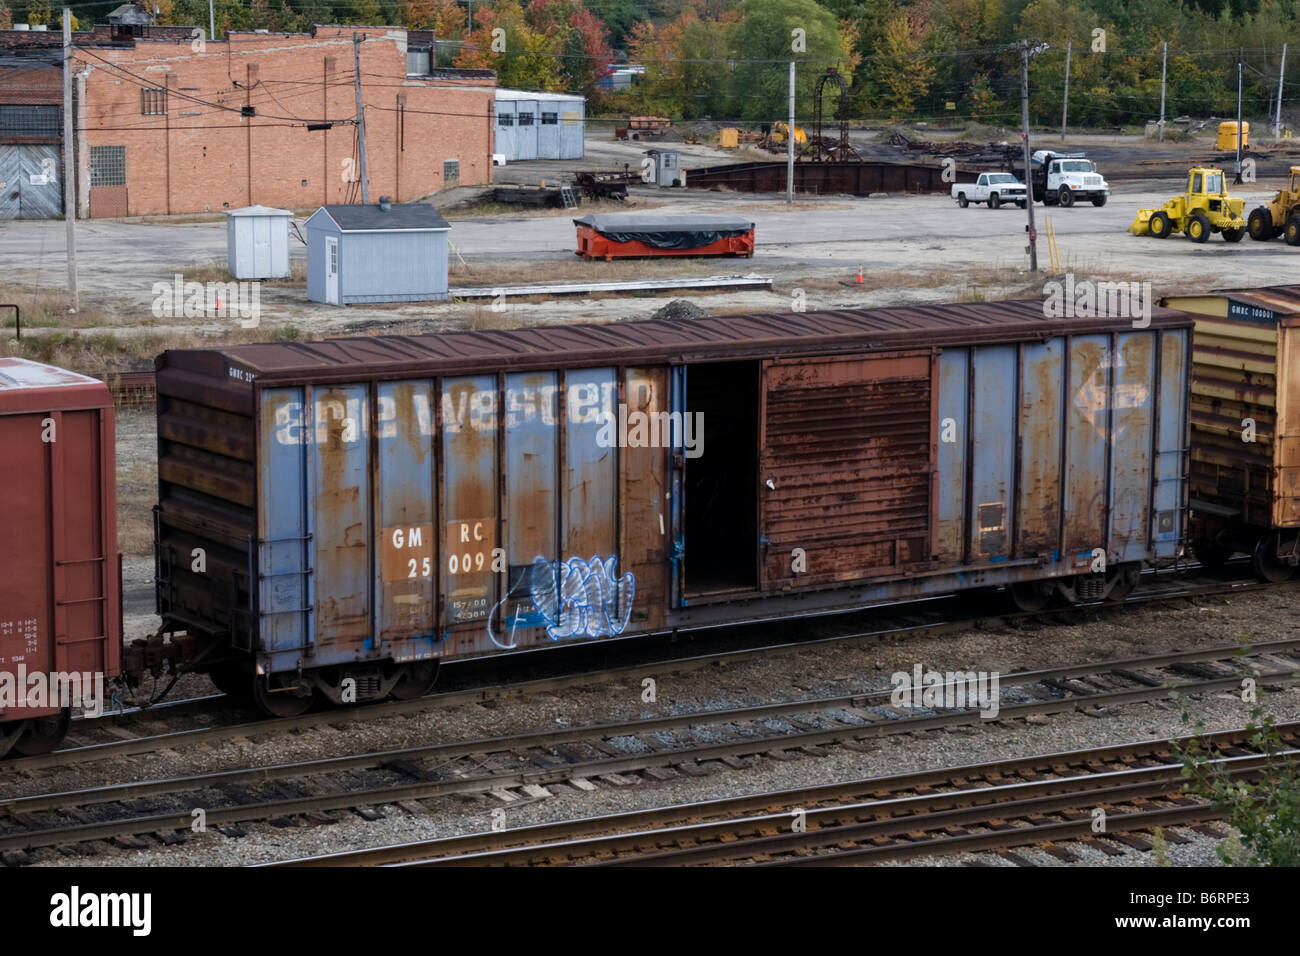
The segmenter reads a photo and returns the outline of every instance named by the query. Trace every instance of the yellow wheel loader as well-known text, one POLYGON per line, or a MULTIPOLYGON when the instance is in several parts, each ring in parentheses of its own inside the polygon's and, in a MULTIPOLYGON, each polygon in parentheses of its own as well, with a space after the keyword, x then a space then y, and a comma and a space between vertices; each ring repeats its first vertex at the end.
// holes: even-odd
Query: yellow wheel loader
POLYGON ((1300 166, 1291 166, 1289 184, 1277 193, 1269 203, 1258 207, 1251 212, 1248 219, 1248 230, 1253 240, 1266 241, 1284 234, 1288 243, 1292 245, 1300 245, 1300 166))
POLYGON ((1134 235, 1164 238, 1181 230, 1191 242, 1204 243, 1212 233, 1220 233, 1226 242, 1238 242, 1246 230, 1247 224, 1243 217, 1244 199, 1230 197, 1226 191, 1224 173, 1219 169, 1199 167, 1189 170, 1186 192, 1170 199, 1161 208, 1140 210, 1128 231, 1134 235))

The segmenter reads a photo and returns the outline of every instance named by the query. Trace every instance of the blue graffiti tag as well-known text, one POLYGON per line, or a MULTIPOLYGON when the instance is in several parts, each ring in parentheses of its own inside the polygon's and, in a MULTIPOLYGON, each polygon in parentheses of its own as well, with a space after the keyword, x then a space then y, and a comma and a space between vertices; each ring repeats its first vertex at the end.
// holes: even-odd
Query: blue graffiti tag
POLYGON ((500 603, 494 607, 488 619, 488 633, 493 642, 502 649, 512 649, 517 646, 513 640, 514 632, 520 627, 545 625, 547 634, 552 641, 576 637, 594 638, 622 634, 629 620, 635 591, 635 578, 631 572, 616 576, 617 557, 584 559, 573 557, 564 562, 550 562, 540 555, 500 603), (505 623, 512 643, 502 644, 493 632, 492 621, 506 602, 526 589, 535 611, 525 612, 521 603, 516 606, 514 617, 505 623))

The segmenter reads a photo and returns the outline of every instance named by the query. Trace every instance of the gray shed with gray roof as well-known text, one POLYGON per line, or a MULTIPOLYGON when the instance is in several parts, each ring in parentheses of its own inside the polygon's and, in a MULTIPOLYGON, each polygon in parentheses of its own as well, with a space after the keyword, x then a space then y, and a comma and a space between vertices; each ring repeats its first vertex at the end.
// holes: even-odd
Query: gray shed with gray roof
POLYGON ((448 261, 449 225, 431 204, 395 204, 382 197, 378 205, 323 205, 306 221, 307 247, 307 291, 309 300, 342 305, 382 302, 442 300, 448 299, 448 261))

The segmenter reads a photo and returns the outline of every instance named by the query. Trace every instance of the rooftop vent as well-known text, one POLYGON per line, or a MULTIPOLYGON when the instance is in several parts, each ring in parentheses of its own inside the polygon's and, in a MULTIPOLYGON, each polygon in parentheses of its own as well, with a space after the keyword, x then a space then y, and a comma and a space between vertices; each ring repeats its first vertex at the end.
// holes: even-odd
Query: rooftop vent
POLYGON ((387 196, 381 196, 379 199, 379 207, 382 212, 389 212, 391 209, 391 197, 387 196))

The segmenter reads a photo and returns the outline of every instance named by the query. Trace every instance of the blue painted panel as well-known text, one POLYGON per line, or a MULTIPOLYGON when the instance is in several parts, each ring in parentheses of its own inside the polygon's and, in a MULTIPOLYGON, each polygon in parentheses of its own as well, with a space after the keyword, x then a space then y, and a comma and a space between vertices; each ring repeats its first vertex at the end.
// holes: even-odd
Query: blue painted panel
POLYGON ((310 464, 310 529, 313 539, 315 570, 317 663, 324 664, 353 659, 359 651, 374 649, 372 610, 371 529, 367 391, 364 385, 325 386, 314 390, 308 459, 310 464))
POLYGON ((974 399, 971 419, 974 442, 971 466, 971 499, 968 508, 970 556, 975 563, 1008 558, 1010 554, 1012 536, 1015 457, 1016 385, 1018 378, 1018 356, 1015 346, 992 346, 975 349, 973 353, 974 399))
POLYGON ((496 577, 492 571, 493 550, 497 547, 498 504, 497 477, 498 400, 496 376, 484 375, 443 379, 441 400, 443 428, 442 451, 444 464, 442 573, 445 608, 444 620, 447 625, 487 619, 496 601, 496 577))
MULTIPOLYGON (((564 557, 603 558, 615 555, 617 546, 617 448, 601 445, 602 425, 615 416, 618 394, 616 369, 602 368, 566 372, 565 440, 564 557)), ((604 427, 605 437, 614 433, 615 429, 604 427)))
POLYGON ((263 648, 270 651, 282 650, 296 653, 306 642, 311 620, 310 566, 307 541, 306 502, 308 496, 304 466, 305 434, 303 388, 265 389, 262 394, 259 499, 258 547, 260 634, 263 648))
MULTIPOLYGON (((560 560, 558 545, 558 374, 551 371, 507 374, 505 397, 506 562, 508 567, 508 586, 504 600, 492 620, 494 634, 512 635, 517 628, 543 626, 547 621, 532 599, 530 586, 534 565, 539 559, 548 564, 560 560)), ((501 639, 502 644, 514 646, 513 636, 501 639)))
POLYGON ((1113 372, 1112 407, 1112 464, 1108 558, 1110 562, 1139 561, 1147 555, 1151 468, 1155 336, 1150 332, 1138 331, 1119 335, 1113 372))
POLYGON ((959 563, 963 559, 966 509, 965 494, 966 467, 969 430, 969 351, 965 349, 949 349, 941 353, 939 365, 937 468, 938 472, 937 554, 943 563, 959 563))
POLYGON ((1070 370, 1067 391, 1068 413, 1064 555, 1072 559, 1090 555, 1093 549, 1106 546, 1106 515, 1108 499, 1106 492, 1107 450, 1109 443, 1111 360, 1108 336, 1092 335, 1073 338, 1069 358, 1070 370))
POLYGON ((1020 487, 1018 491, 1018 556, 1051 555, 1058 549, 1060 534, 1061 452, 1063 401, 1063 373, 1064 341, 1057 337, 1044 343, 1023 345, 1020 415, 1020 487))
POLYGON ((413 646, 388 648, 397 659, 427 655, 429 647, 416 639, 436 637, 438 630, 434 598, 438 558, 434 487, 435 458, 433 440, 434 411, 431 380, 378 383, 377 464, 375 511, 379 517, 375 588, 380 597, 376 611, 378 632, 391 646, 411 641, 413 646))

